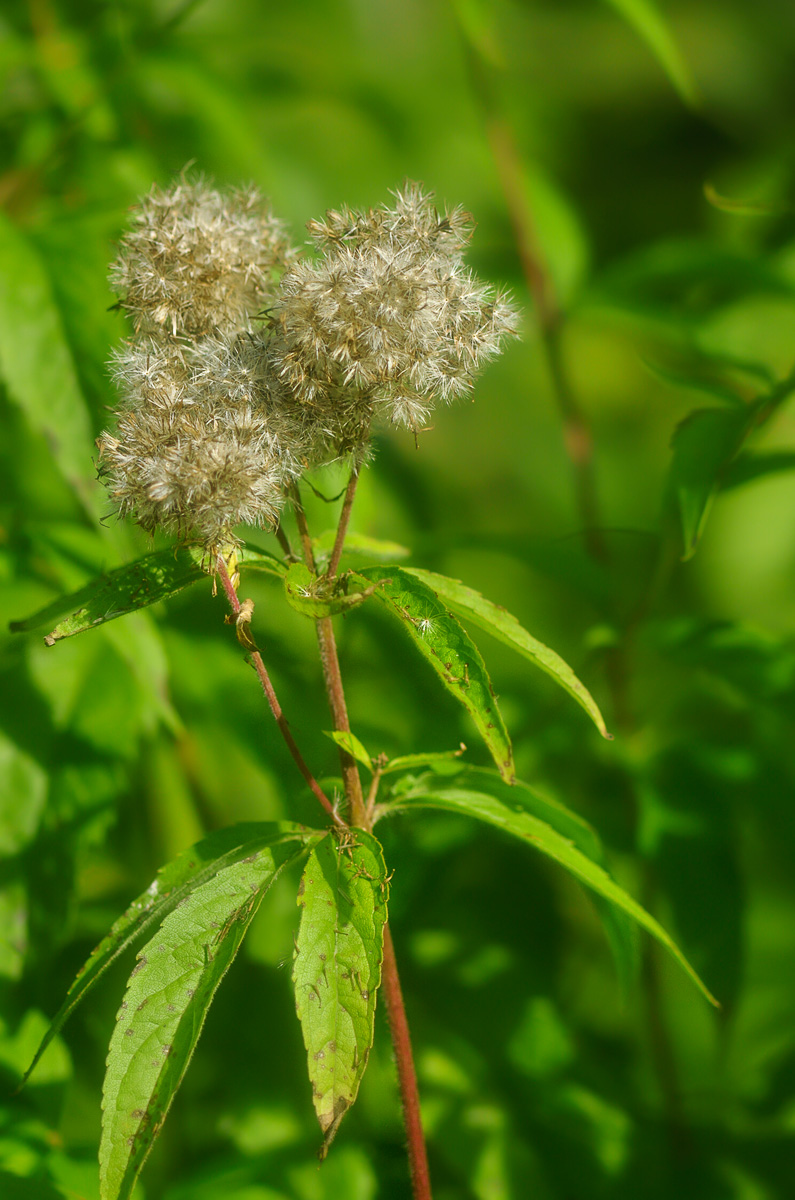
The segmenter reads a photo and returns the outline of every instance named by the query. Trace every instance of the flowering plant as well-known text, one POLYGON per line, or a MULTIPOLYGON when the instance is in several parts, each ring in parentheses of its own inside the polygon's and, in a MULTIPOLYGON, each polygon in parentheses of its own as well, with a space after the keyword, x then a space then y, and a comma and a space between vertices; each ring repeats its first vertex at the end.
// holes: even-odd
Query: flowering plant
POLYGON ((274 880, 302 862, 293 980, 315 1109, 323 1136, 322 1158, 356 1097, 372 1046, 376 1000, 382 992, 395 1051, 414 1195, 431 1196, 409 1029, 387 915, 391 875, 374 831, 381 819, 433 809, 467 816, 492 826, 552 859, 592 891, 613 944, 627 946, 632 923, 642 926, 670 951, 709 998, 706 989, 665 931, 606 871, 594 831, 576 814, 516 780, 511 740, 470 626, 485 628, 556 680, 608 737, 601 714, 589 692, 558 655, 531 636, 510 614, 457 580, 406 565, 361 563, 368 554, 384 559, 384 548, 347 537, 358 479, 371 454, 371 431, 379 420, 408 428, 418 439, 435 405, 470 391, 475 373, 518 328, 509 299, 476 279, 463 262, 471 221, 461 209, 440 212, 420 186, 404 185, 391 206, 361 212, 345 208, 309 225, 316 254, 303 256, 290 245, 282 226, 252 189, 224 195, 205 183, 182 179, 166 192, 156 189, 141 202, 111 275, 134 332, 112 365, 121 396, 115 429, 99 437, 101 471, 118 514, 178 536, 178 545, 108 573, 61 603, 68 614, 47 636, 49 645, 170 595, 210 575, 222 588, 240 647, 254 667, 277 727, 325 819, 315 829, 295 822, 252 822, 216 831, 169 863, 112 927, 76 978, 36 1058, 117 955, 144 936, 111 1039, 104 1093, 100 1155, 102 1200, 128 1198, 189 1064, 213 997, 274 880), (380 605, 398 622, 445 689, 464 707, 495 766, 466 766, 460 749, 388 757, 364 746, 351 727, 336 643, 334 617, 366 603, 380 605), (262 570, 283 581, 286 603, 314 624, 342 773, 339 790, 316 779, 294 737, 257 644, 252 600, 240 598, 241 575, 262 570), (311 469, 334 461, 347 463, 349 475, 335 534, 328 548, 312 535, 300 488, 311 469), (240 526, 261 526, 275 533, 279 552, 258 549, 244 542, 240 526), (292 511, 298 542, 294 548, 284 517, 292 511))

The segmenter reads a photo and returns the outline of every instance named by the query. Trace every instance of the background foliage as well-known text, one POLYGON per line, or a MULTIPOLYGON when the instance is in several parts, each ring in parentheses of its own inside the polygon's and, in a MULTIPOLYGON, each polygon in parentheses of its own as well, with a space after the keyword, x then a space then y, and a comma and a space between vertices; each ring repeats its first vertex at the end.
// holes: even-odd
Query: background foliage
MULTIPOLYGON (((677 0, 657 10, 641 0, 395 0, 297 3, 35 0, 5 5, 0 23, 3 135, 0 144, 0 605, 4 625, 151 547, 139 531, 114 524, 93 475, 93 442, 113 401, 103 363, 124 332, 105 274, 130 204, 192 160, 221 185, 255 181, 295 231, 330 205, 379 203, 407 175, 478 217, 471 262, 484 277, 513 286, 526 314, 526 335, 477 384, 476 403, 441 412, 417 452, 409 436, 384 436, 356 503, 355 529, 409 546, 422 566, 461 577, 506 607, 569 661, 599 700, 617 740, 606 744, 569 699, 497 643, 486 647, 523 778, 578 809, 601 831, 615 875, 669 927, 724 1007, 714 1015, 675 967, 646 945, 640 979, 622 989, 590 900, 551 866, 465 820, 441 815, 382 826, 393 882, 391 911, 418 1057, 437 1197, 449 1199, 628 1197, 769 1200, 786 1194, 791 1175, 795 1060, 795 927, 792 720, 795 709, 795 447, 787 378, 795 359, 795 230, 792 219, 795 10, 782 0, 677 0), (540 320, 528 287, 539 263, 547 274, 540 320)), ((24 1094, 9 1098, 81 960, 159 865, 208 830, 242 819, 299 819, 313 812, 207 585, 51 649, 31 633, 0 642, 0 1187, 9 1199, 94 1198, 103 1059, 125 975, 117 970, 49 1051, 24 1094)), ((408 1188, 388 1038, 382 1024, 359 1100, 322 1170, 289 980, 296 879, 271 893, 209 1017, 202 1043, 138 1193, 152 1200, 309 1200, 405 1196, 408 1188)), ((354 728, 371 749, 395 753, 473 745, 469 761, 484 762, 469 725, 373 605, 343 619, 340 642, 354 728)), ((259 637, 295 732, 316 772, 336 769, 309 624, 282 603, 276 584, 251 578, 259 637)))

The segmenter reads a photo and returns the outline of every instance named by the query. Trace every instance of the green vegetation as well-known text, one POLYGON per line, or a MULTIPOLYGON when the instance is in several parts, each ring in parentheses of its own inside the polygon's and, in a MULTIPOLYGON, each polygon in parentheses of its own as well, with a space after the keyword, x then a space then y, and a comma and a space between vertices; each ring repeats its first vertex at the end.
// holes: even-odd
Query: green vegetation
MULTIPOLYGON (((0 15, 0 418, 0 964, 0 1195, 11 1200, 394 1200, 410 1195, 407 1139, 417 1180, 416 1127, 400 1120, 406 1061, 391 946, 401 971, 435 1200, 690 1200, 783 1200, 791 1186, 794 982, 795 448, 795 256, 791 132, 793 17, 736 0, 543 0, 364 4, 37 0, 0 15), (466 260, 484 282, 473 304, 511 325, 500 291, 512 294, 522 334, 479 374, 469 399, 434 408, 390 379, 382 403, 397 427, 376 427, 341 544, 369 426, 371 379, 348 409, 339 346, 326 356, 327 396, 317 400, 308 360, 279 341, 270 359, 288 382, 278 418, 295 448, 249 512, 266 523, 286 492, 280 537, 247 524, 221 545, 229 514, 213 493, 188 544, 118 519, 97 474, 97 447, 123 472, 111 431, 120 396, 109 373, 133 327, 107 272, 140 197, 170 186, 187 165, 225 195, 253 184, 301 247, 306 223, 331 246, 352 209, 379 208, 407 178, 433 190, 452 240, 465 227, 458 203, 478 220, 466 260), (333 637, 339 652, 350 730, 334 693, 333 637), (294 396, 321 409, 323 437, 291 404, 294 396)), ((299 289, 266 302, 273 263, 266 258, 229 305, 244 326, 253 307, 273 342, 316 315, 299 289)), ((214 296, 212 315, 161 335, 212 347, 225 372, 244 360, 214 296)), ((134 479, 121 497, 151 528, 165 524, 134 479)), ((459 343, 435 373, 454 392, 465 373, 459 343)), ((172 528, 182 531, 202 466, 177 500, 172 528)), ((249 237, 249 192, 237 192, 235 215, 249 237)), ((278 226, 276 273, 292 267, 278 226)))

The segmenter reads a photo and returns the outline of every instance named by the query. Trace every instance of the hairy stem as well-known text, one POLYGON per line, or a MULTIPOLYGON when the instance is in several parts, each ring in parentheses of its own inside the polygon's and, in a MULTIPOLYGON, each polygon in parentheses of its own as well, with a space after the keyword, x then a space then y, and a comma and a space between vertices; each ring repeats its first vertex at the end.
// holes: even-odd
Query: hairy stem
MULTIPOLYGON (((323 674, 330 709, 335 730, 351 732, 344 692, 335 636, 331 617, 323 617, 316 620, 316 628, 323 674)), ((340 746, 339 751, 346 798, 350 807, 349 813, 351 824, 368 829, 362 786, 356 759, 340 746)), ((316 564, 305 513, 297 487, 292 494, 306 566, 316 574, 316 564)), ((351 512, 348 505, 348 518, 351 512)))
POLYGON ((418 1087, 408 1024, 390 929, 387 923, 384 932, 384 954, 382 974, 382 984, 396 1061, 404 1118, 414 1200, 431 1200, 431 1184, 425 1142, 422 1128, 418 1087))
POLYGON ((247 628, 251 612, 240 602, 223 556, 219 554, 216 560, 216 573, 220 579, 236 623, 239 641, 248 652, 261 684, 272 714, 294 761, 311 790, 329 816, 338 824, 343 824, 334 807, 317 782, 308 767, 294 739, 275 692, 260 652, 256 647, 247 628))

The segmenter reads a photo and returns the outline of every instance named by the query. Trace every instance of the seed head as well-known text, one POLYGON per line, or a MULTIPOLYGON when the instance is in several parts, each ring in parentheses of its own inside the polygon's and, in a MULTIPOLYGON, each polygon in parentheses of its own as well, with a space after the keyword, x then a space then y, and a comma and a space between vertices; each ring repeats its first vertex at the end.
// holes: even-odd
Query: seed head
POLYGON ((327 213, 325 221, 310 223, 309 229, 322 253, 316 261, 298 260, 284 274, 272 319, 281 334, 281 346, 274 353, 283 379, 302 403, 326 413, 326 423, 350 430, 355 426, 367 433, 373 413, 384 413, 392 422, 420 429, 437 399, 446 401, 467 391, 478 368, 500 350, 503 337, 516 332, 516 316, 505 297, 482 283, 463 265, 462 256, 469 237, 471 219, 460 208, 440 214, 432 203, 432 196, 411 183, 397 193, 395 206, 360 212, 348 209, 327 213))
POLYGON ((271 302, 275 286, 275 272, 284 268, 293 255, 281 223, 271 213, 254 187, 223 194, 202 182, 183 179, 166 191, 154 187, 134 213, 135 227, 123 237, 118 257, 111 269, 111 284, 120 297, 120 306, 131 314, 136 331, 153 335, 200 337, 214 332, 233 333, 249 328, 252 316, 271 302))

